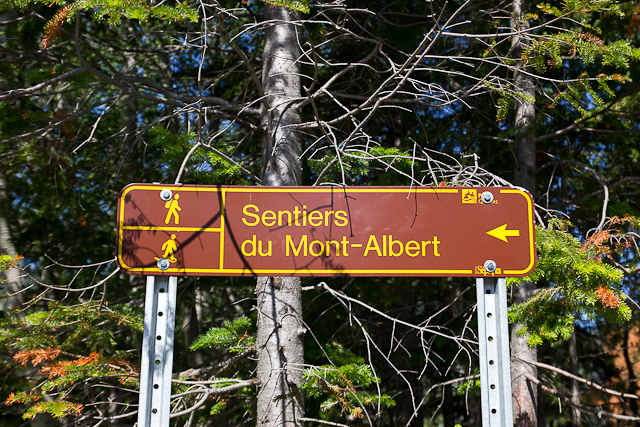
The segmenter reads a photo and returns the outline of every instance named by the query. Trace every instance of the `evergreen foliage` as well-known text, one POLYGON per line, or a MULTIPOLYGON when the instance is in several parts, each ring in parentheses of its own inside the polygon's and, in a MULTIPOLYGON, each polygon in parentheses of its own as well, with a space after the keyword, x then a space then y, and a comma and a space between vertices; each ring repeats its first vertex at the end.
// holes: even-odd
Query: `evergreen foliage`
POLYGON ((248 333, 252 326, 252 321, 248 318, 242 317, 232 322, 226 320, 223 328, 211 328, 204 334, 200 335, 196 341, 190 347, 192 351, 205 348, 226 349, 230 352, 238 352, 246 350, 255 345, 255 336, 249 335, 248 333))
MULTIPOLYGON (((1 272, 10 268, 16 267, 23 258, 21 255, 12 256, 3 254, 1 255, 0 256, 0 272, 1 272)), ((0 282, 5 280, 1 278, 0 278, 0 282)))
MULTIPOLYGON (((241 169, 243 162, 233 163, 214 152, 208 150, 209 147, 204 146, 192 153, 186 165, 186 172, 183 176, 182 181, 213 185, 219 184, 234 185, 248 185, 252 183, 241 169)), ((148 131, 150 145, 162 151, 161 161, 174 170, 179 170, 183 160, 197 140, 197 136, 194 132, 175 134, 170 130, 160 126, 154 126, 148 131)), ((225 141, 219 141, 216 145, 217 152, 225 152, 231 157, 237 155, 237 147, 225 141)), ((251 165, 247 165, 250 169, 256 169, 251 165)))
POLYGON ((594 249, 583 245, 566 230, 571 224, 557 220, 551 220, 547 229, 538 226, 536 231, 538 258, 536 269, 531 275, 525 278, 511 278, 507 281, 511 287, 526 279, 548 284, 540 289, 535 296, 522 304, 511 306, 509 314, 509 322, 517 322, 526 325, 517 333, 527 336, 527 342, 533 346, 541 345, 545 340, 554 341, 561 339, 568 339, 574 330, 574 322, 576 318, 585 321, 592 321, 601 316, 605 316, 612 321, 619 323, 629 321, 631 317, 631 310, 625 301, 622 285, 623 272, 597 258, 594 249))
POLYGON ((299 1, 295 0, 261 0, 272 7, 280 6, 288 8, 288 9, 305 13, 310 13, 310 5, 309 0, 303 0, 299 1))
POLYGON ((35 366, 43 364, 40 368, 39 372, 48 378, 35 389, 28 392, 22 391, 10 394, 5 401, 5 405, 22 404, 30 404, 21 417, 25 419, 33 419, 37 414, 48 413, 57 419, 71 414, 80 415, 84 406, 69 399, 64 390, 72 385, 76 385, 86 382, 96 382, 103 378, 117 378, 120 384, 130 386, 138 386, 138 374, 127 359, 131 358, 129 354, 118 354, 107 358, 93 351, 89 356, 69 359, 68 353, 66 360, 60 360, 59 355, 64 357, 64 353, 59 349, 50 349, 35 351, 22 351, 15 354, 14 359, 23 366, 30 362, 35 366), (40 400, 52 395, 56 396, 54 401, 40 400))
POLYGON ((31 5, 42 4, 48 6, 61 6, 59 10, 46 27, 46 36, 51 36, 58 33, 61 23, 72 20, 77 12, 88 11, 92 13, 95 19, 99 21, 104 20, 113 25, 124 19, 133 19, 144 21, 153 18, 171 21, 189 21, 194 22, 198 20, 198 13, 186 3, 175 2, 175 6, 163 5, 153 5, 144 0, 9 0, 4 2, 0 10, 10 10, 16 8, 24 9, 31 5))
POLYGON ((9 406, 17 403, 28 405, 21 417, 31 419, 40 413, 47 413, 58 418, 71 414, 80 415, 83 405, 74 401, 66 390, 83 383, 94 383, 111 378, 117 379, 120 384, 135 387, 138 383, 137 365, 131 360, 134 353, 115 349, 117 331, 123 329, 142 333, 142 320, 139 311, 127 305, 109 307, 97 301, 75 306, 69 306, 53 302, 47 310, 37 311, 24 317, 8 316, 0 320, 0 348, 13 354, 13 366, 32 364, 46 380, 40 382, 36 387, 11 393, 4 402, 9 406), (49 396, 55 396, 54 400, 48 400, 49 396), (90 354, 84 357, 77 354, 90 354))
POLYGON ((363 358, 357 356, 336 342, 325 347, 328 357, 334 363, 306 369, 304 373, 304 380, 303 389, 307 392, 308 396, 315 399, 324 398, 320 406, 322 419, 329 419, 334 412, 338 410, 342 413, 357 418, 363 418, 362 406, 373 406, 382 405, 386 407, 395 406, 395 402, 389 395, 372 393, 365 389, 373 384, 378 384, 380 379, 373 374, 371 366, 365 363, 363 358))
MULTIPOLYGON (((365 390, 373 384, 379 384, 379 379, 373 373, 370 365, 366 364, 363 358, 358 356, 336 343, 332 343, 323 349, 332 363, 325 365, 305 369, 303 389, 311 399, 321 399, 320 409, 323 419, 330 419, 334 414, 363 418, 363 406, 371 406, 382 405, 386 407, 391 407, 395 405, 395 401, 386 394, 379 395, 365 390)), ((226 320, 222 328, 212 328, 200 336, 189 348, 193 351, 210 348, 227 351, 231 353, 244 352, 253 348, 255 344, 255 336, 249 332, 253 325, 249 318, 241 317, 232 322, 226 320)), ((209 412, 213 415, 219 414, 228 407, 228 400, 232 395, 228 395, 213 405, 209 412)), ((218 377, 215 387, 220 388, 234 383, 233 381, 225 382, 223 378, 218 377)), ((246 394, 248 389, 239 391, 246 394)))

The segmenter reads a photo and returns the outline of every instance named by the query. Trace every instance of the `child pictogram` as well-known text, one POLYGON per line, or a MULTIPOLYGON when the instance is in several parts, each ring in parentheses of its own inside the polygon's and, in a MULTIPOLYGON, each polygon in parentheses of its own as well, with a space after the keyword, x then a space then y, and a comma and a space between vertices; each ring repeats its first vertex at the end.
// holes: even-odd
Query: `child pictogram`
POLYGON ((170 239, 165 242, 160 249, 164 251, 163 258, 168 259, 171 263, 175 263, 177 260, 174 255, 177 249, 177 245, 175 241, 177 235, 172 234, 170 239))
POLYGON ((176 194, 174 198, 170 200, 165 203, 165 208, 169 209, 165 220, 165 224, 169 224, 172 216, 174 216, 175 224, 179 224, 179 216, 178 212, 182 210, 181 209, 178 204, 179 194, 176 194))

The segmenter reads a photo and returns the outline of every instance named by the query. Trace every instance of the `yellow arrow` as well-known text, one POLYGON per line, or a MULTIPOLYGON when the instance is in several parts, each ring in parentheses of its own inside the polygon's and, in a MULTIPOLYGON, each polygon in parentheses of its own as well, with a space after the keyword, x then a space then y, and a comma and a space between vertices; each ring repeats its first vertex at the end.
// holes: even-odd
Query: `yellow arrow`
POLYGON ((520 235, 519 230, 507 230, 507 224, 505 224, 487 232, 487 234, 491 236, 501 240, 508 243, 507 237, 516 237, 520 235))

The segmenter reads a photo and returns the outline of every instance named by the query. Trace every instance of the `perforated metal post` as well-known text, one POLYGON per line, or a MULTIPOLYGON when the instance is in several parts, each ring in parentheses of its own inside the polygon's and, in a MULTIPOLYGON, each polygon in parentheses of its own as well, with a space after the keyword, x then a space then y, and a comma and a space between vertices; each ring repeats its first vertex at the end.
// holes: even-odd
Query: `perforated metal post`
POLYGON ((173 356, 175 319, 177 288, 177 277, 159 276, 148 276, 146 288, 144 330, 140 378, 140 394, 138 418, 138 427, 169 427, 171 383, 173 356))
POLYGON ((513 427, 513 420, 509 344, 507 309, 506 278, 476 278, 478 309, 478 332, 480 356, 480 370, 482 421, 483 427, 513 427))

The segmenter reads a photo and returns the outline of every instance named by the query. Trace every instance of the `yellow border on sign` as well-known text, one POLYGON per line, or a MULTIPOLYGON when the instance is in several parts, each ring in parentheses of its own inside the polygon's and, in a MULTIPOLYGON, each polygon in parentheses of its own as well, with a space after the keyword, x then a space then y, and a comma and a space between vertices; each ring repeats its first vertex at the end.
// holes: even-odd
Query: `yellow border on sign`
MULTIPOLYGON (((249 192, 268 192, 272 193, 285 192, 289 193, 310 192, 319 192, 324 193, 331 192, 344 191, 343 187, 315 187, 311 189, 290 188, 268 187, 247 187, 245 188, 236 188, 224 189, 225 191, 230 192, 244 193, 249 192)), ((455 194, 459 192, 459 190, 454 188, 412 188, 409 192, 407 189, 385 188, 347 187, 347 191, 352 192, 359 192, 363 193, 372 192, 401 193, 446 193, 455 194)))
MULTIPOLYGON (((176 273, 203 273, 265 275, 317 274, 431 274, 472 275, 473 269, 463 270, 319 270, 286 270, 264 269, 224 269, 224 231, 226 219, 226 193, 268 192, 275 193, 287 192, 292 193, 316 192, 325 193, 341 191, 343 187, 317 187, 313 189, 293 188, 263 187, 225 188, 215 186, 201 187, 182 187, 174 185, 165 185, 171 189, 179 187, 180 191, 215 192, 220 192, 222 196, 221 217, 220 227, 202 229, 202 228, 131 226, 124 226, 124 203, 120 204, 118 259, 121 266, 126 270, 136 273, 152 272, 165 274, 176 273), (188 231, 220 232, 220 257, 218 269, 197 269, 171 268, 161 271, 158 267, 140 268, 127 267, 122 258, 122 249, 123 233, 125 229, 129 230, 188 231)), ((533 208, 531 200, 527 193, 521 190, 513 189, 499 190, 504 193, 520 194, 527 200, 530 247, 530 264, 523 270, 503 270, 503 274, 508 275, 529 273, 535 263, 535 250, 533 218, 533 208)), ((368 193, 372 192, 393 193, 404 193, 459 194, 459 188, 413 188, 408 191, 404 188, 374 188, 348 187, 348 193, 368 193)), ((120 197, 121 201, 131 190, 151 190, 156 191, 160 189, 158 185, 132 185, 124 190, 120 197)))
POLYGON ((121 195, 118 200, 119 209, 118 216, 119 219, 118 224, 118 254, 117 252, 118 263, 126 270, 134 271, 134 269, 126 265, 123 260, 122 255, 122 248, 123 236, 124 228, 123 230, 124 216, 124 204, 122 201, 123 199, 130 190, 136 186, 132 186, 131 188, 126 188, 121 195))
POLYGON ((525 191, 513 189, 500 190, 501 193, 516 194, 520 194, 526 199, 528 208, 527 210, 528 214, 528 225, 530 248, 529 247, 530 257, 530 264, 523 270, 503 270, 503 274, 507 275, 516 274, 518 275, 530 273, 533 269, 535 262, 535 238, 534 240, 535 232, 533 218, 533 209, 531 197, 525 191))
POLYGON ((224 234, 226 214, 226 196, 227 190, 223 188, 221 198, 222 198, 221 211, 221 223, 220 242, 219 246, 220 248, 219 253, 220 251, 219 267, 220 271, 224 269, 224 239, 225 235, 224 234))
MULTIPOLYGON (((244 193, 249 192, 267 192, 271 193, 286 192, 290 193, 305 192, 319 192, 324 193, 329 192, 344 191, 344 187, 314 187, 310 188, 282 187, 237 187, 227 188, 210 185, 205 187, 201 186, 185 187, 173 184, 168 184, 161 188, 180 188, 175 191, 218 192, 244 193)), ((407 191, 407 188, 378 188, 356 187, 346 187, 347 191, 352 192, 376 192, 399 193, 444 193, 455 194, 459 192, 459 189, 450 187, 436 188, 419 188, 415 187, 407 191)), ((120 198, 125 197, 127 193, 133 190, 158 190, 160 185, 139 184, 139 185, 134 184, 125 188, 120 198)))
POLYGON ((302 274, 355 274, 359 273, 364 274, 471 274, 473 270, 323 270, 281 270, 259 269, 196 269, 170 268, 166 270, 160 270, 157 268, 141 268, 129 270, 135 272, 158 272, 166 274, 169 273, 224 273, 237 274, 260 275, 277 275, 301 273, 302 274))

